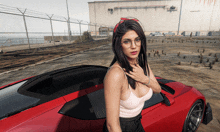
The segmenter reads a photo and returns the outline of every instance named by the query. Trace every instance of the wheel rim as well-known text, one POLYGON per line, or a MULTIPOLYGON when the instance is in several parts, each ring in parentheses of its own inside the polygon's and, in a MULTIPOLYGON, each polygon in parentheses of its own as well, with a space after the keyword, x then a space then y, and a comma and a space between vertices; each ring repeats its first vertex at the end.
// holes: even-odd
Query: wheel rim
POLYGON ((192 107, 191 111, 188 118, 188 123, 187 130, 188 132, 192 132, 196 131, 199 126, 200 123, 202 119, 203 113, 203 104, 204 103, 200 102, 198 103, 192 107))

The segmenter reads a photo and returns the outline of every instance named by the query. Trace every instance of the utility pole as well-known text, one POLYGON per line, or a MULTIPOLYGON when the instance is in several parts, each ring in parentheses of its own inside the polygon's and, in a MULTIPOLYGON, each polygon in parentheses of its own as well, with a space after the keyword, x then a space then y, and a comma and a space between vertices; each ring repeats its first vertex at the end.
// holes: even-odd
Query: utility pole
POLYGON ((70 38, 71 40, 70 35, 71 37, 71 32, 70 28, 71 30, 70 25, 70 19, 69 15, 68 4, 67 0, 66 1, 67 10, 68 20, 67 18, 68 27, 69 41, 71 41, 70 38))
POLYGON ((179 19, 178 28, 177 35, 179 35, 180 24, 182 11, 182 4, 183 0, 181 0, 181 4, 180 9, 179 19))

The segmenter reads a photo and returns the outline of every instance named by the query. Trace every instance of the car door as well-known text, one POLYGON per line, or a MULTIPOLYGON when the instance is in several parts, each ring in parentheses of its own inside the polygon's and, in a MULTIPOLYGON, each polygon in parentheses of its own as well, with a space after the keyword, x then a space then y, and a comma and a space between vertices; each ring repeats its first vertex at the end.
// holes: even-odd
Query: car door
POLYGON ((141 121, 143 126, 146 132, 147 131, 159 131, 159 128, 160 130, 162 124, 161 124, 157 122, 163 120, 162 118, 163 110, 162 106, 166 104, 163 103, 164 98, 162 97, 161 93, 157 94, 154 93, 152 97, 148 100, 145 103, 144 107, 142 111, 142 117, 141 121))
MULTIPOLYGON (((97 114, 97 107, 93 105, 97 103, 101 103, 102 102, 97 102, 92 100, 97 100, 98 95, 94 96, 95 93, 101 89, 103 89, 103 80, 106 73, 107 68, 93 68, 91 69, 83 70, 79 70, 75 76, 70 78, 74 79, 72 81, 72 82, 76 82, 70 87, 73 89, 78 89, 78 91, 71 93, 62 97, 68 102, 63 106, 59 112, 59 113, 64 115, 68 117, 70 122, 70 131, 76 131, 91 132, 91 129, 94 129, 94 125, 95 129, 100 126, 96 126, 99 121, 97 123, 96 121, 101 118, 97 114)), ((104 101, 104 93, 102 93, 102 101, 104 101)), ((98 132, 98 130, 95 131, 98 132)), ((62 79, 57 79, 60 80, 62 79)))
POLYGON ((142 112, 142 119, 141 121, 145 131, 160 131, 167 132, 174 131, 178 131, 182 130, 182 122, 179 117, 183 116, 185 114, 182 114, 182 110, 184 110, 179 107, 181 106, 173 96, 173 95, 175 91, 169 87, 163 84, 160 84, 162 89, 161 93, 157 94, 153 94, 152 98, 150 100, 146 101, 142 112), (169 100, 169 103, 165 103, 165 101, 169 100))
MULTIPOLYGON (((103 85, 101 84, 99 85, 93 86, 88 88, 87 91, 91 92, 90 93, 86 93, 85 95, 78 97, 69 101, 60 109, 59 113, 64 115, 68 117, 70 122, 70 131, 75 131, 92 132, 90 131, 100 132, 102 131, 102 127, 105 120, 105 109, 104 96, 104 92, 103 85)), ((73 95, 77 93, 73 93, 72 94, 65 96, 65 100, 69 100, 71 96, 75 96, 73 95)), ((80 90, 77 94, 86 92, 86 90, 80 90)))

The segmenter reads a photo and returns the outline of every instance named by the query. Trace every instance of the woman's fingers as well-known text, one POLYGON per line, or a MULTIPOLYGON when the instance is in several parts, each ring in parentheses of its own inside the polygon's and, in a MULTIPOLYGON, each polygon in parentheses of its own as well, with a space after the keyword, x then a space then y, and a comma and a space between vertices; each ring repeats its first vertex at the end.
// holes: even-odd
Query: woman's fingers
POLYGON ((133 79, 137 81, 139 81, 138 77, 135 76, 135 74, 130 74, 126 72, 126 76, 127 75, 133 79))
POLYGON ((135 65, 131 64, 131 67, 134 68, 135 68, 135 65))
POLYGON ((136 74, 135 73, 130 71, 129 73, 127 72, 125 72, 126 74, 127 75, 135 80, 137 79, 136 76, 136 74))
POLYGON ((124 72, 130 75, 134 75, 134 72, 130 71, 128 72, 124 72))
POLYGON ((129 73, 125 72, 126 74, 127 75, 132 78, 133 78, 133 75, 129 73))
POLYGON ((139 68, 141 68, 139 64, 135 65, 139 68))
POLYGON ((127 72, 125 68, 123 68, 124 72, 130 74, 131 74, 132 71, 127 72))

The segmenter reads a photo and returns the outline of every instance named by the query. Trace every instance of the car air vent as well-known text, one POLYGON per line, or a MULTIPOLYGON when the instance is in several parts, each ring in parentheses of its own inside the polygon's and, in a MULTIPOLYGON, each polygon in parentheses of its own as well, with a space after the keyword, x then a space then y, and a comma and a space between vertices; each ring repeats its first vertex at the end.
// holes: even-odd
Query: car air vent
POLYGON ((159 83, 162 89, 167 92, 171 94, 174 94, 175 92, 175 90, 174 90, 170 87, 164 84, 160 83, 159 83))
POLYGON ((157 81, 164 84, 172 82, 174 82, 176 81, 164 79, 157 79, 157 81))

